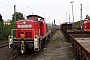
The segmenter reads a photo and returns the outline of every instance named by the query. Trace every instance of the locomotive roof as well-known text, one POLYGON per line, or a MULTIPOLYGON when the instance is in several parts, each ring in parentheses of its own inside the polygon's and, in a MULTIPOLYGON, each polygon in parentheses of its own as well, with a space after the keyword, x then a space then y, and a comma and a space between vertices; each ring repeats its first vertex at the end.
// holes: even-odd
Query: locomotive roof
POLYGON ((28 15, 27 18, 30 17, 34 16, 40 18, 45 19, 43 17, 36 15, 28 15))

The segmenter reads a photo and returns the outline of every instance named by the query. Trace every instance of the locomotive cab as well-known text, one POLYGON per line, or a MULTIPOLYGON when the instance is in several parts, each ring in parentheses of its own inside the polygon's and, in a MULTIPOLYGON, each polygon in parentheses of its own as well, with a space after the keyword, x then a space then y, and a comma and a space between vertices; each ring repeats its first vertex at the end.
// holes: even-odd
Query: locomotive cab
POLYGON ((86 32, 90 32, 90 19, 85 19, 84 23, 82 25, 82 29, 86 32))

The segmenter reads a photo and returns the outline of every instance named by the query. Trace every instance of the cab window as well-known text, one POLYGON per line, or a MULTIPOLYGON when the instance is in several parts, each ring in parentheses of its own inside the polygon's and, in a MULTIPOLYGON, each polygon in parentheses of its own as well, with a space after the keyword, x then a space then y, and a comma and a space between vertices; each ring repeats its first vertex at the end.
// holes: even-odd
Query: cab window
POLYGON ((90 20, 87 21, 90 22, 90 20))
POLYGON ((38 17, 35 17, 35 21, 38 21, 38 17))
POLYGON ((30 17, 28 17, 27 20, 32 20, 32 18, 30 17))

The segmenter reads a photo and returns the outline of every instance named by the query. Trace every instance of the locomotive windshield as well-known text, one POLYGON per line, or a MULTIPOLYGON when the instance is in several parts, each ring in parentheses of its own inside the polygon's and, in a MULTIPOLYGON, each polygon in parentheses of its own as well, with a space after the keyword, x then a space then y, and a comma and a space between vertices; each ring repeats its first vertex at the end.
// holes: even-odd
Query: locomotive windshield
MULTIPOLYGON (((35 17, 34 18, 35 21, 38 21, 42 18, 35 17)), ((27 20, 32 20, 32 17, 28 17, 27 20)))

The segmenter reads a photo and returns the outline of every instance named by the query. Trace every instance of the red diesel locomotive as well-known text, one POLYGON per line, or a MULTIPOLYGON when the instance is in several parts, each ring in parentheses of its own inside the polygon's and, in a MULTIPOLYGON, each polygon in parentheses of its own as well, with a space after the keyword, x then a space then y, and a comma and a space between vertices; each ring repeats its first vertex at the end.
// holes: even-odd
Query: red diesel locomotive
POLYGON ((48 39, 46 38, 49 38, 51 33, 51 32, 52 31, 48 30, 48 26, 45 22, 43 17, 36 15, 31 15, 27 16, 27 19, 26 20, 22 20, 16 21, 16 29, 12 29, 11 31, 11 35, 9 37, 9 48, 15 50, 13 49, 17 49, 22 53, 23 53, 28 49, 26 48, 30 49, 33 48, 34 51, 39 51, 41 48, 42 42, 43 42, 48 39))
POLYGON ((86 32, 90 32, 90 19, 85 19, 84 23, 82 25, 82 29, 86 32))

